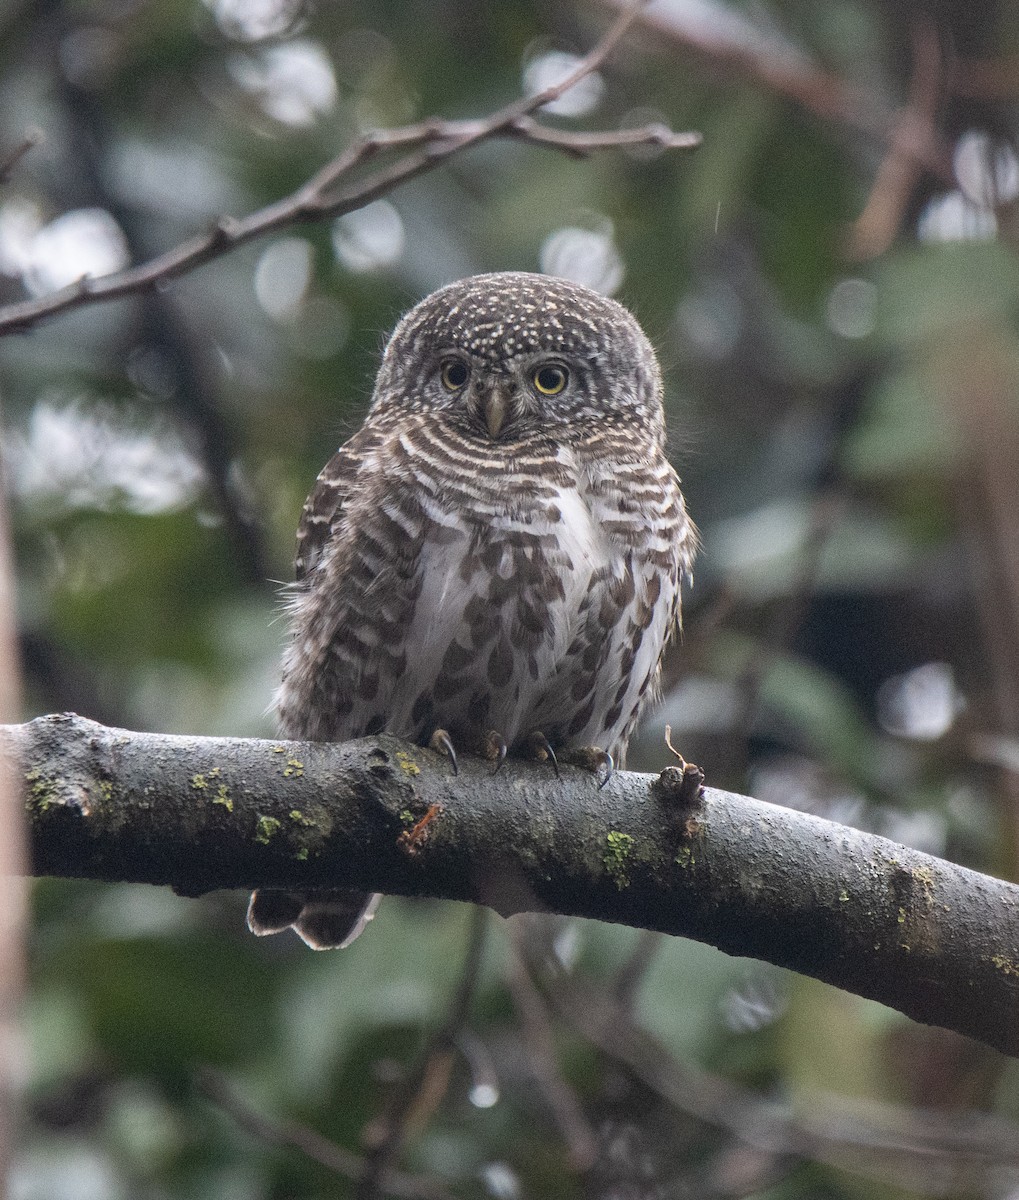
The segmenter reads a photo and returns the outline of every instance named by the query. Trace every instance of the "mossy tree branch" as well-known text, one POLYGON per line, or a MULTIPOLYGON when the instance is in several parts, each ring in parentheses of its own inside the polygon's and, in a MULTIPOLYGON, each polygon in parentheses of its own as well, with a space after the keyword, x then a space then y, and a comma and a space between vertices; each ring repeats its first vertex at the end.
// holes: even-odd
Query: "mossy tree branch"
POLYGON ((25 783, 34 874, 168 885, 186 896, 221 888, 351 886, 403 895, 440 897, 488 905, 503 914, 553 910, 708 941, 727 953, 764 959, 889 1005, 920 1021, 956 1030, 1019 1057, 1019 887, 810 815, 709 788, 699 801, 688 801, 674 767, 659 777, 619 772, 603 790, 583 771, 564 769, 560 780, 541 764, 509 763, 494 778, 489 764, 464 758, 456 778, 444 757, 384 735, 339 745, 157 735, 110 729, 70 714, 3 728, 3 742, 25 783))

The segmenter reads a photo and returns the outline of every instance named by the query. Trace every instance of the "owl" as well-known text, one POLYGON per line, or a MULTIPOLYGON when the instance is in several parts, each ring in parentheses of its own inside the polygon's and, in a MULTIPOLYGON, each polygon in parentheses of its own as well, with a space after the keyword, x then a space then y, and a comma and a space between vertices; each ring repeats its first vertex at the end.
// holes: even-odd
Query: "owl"
MULTIPOLYGON (((289 604, 291 624, 277 706, 282 734, 295 739, 338 741, 385 731, 447 752, 455 771, 456 750, 482 752, 499 761, 507 751, 541 758, 597 748, 608 768, 624 764, 628 739, 655 691, 664 647, 680 625, 681 586, 691 571, 697 541, 675 471, 666 457, 661 375, 653 348, 633 316, 618 303, 573 282, 534 273, 483 274, 438 289, 402 317, 386 346, 366 421, 326 464, 305 505, 297 535, 296 582, 289 604)), ((379 897, 342 889, 303 893, 262 888, 251 897, 247 924, 258 935, 292 928, 314 949, 346 946, 373 916, 379 897)))

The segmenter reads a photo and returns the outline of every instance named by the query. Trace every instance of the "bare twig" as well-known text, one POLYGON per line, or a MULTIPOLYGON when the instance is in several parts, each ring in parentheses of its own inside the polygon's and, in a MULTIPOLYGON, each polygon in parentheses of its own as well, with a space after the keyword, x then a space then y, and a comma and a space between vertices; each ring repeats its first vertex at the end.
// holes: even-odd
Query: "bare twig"
POLYGON ((649 146, 664 149, 696 149, 702 142, 701 134, 692 132, 674 132, 665 125, 653 124, 611 131, 597 131, 581 132, 555 129, 541 125, 532 119, 521 117, 506 132, 507 136, 516 136, 523 140, 561 150, 576 157, 586 157, 594 152, 606 149, 637 146, 649 146))
POLYGON ((641 931, 630 954, 616 973, 612 982, 611 990, 620 1009, 624 1012, 631 1012, 636 1002, 648 971, 665 944, 665 940, 661 934, 647 930, 641 931))
POLYGON ((6 183, 10 178, 15 168, 28 153, 44 139, 40 130, 32 129, 27 132, 21 142, 12 150, 0 159, 0 185, 6 183))
MULTIPOLYGON (((950 149, 932 124, 914 121, 898 126, 895 111, 875 99, 872 94, 826 72, 790 51, 780 52, 764 38, 724 39, 708 26, 695 11, 673 6, 660 6, 643 14, 640 22, 654 33, 659 45, 678 49, 699 59, 709 67, 728 72, 787 99, 822 120, 846 126, 883 145, 895 141, 897 152, 914 160, 945 183, 954 183, 950 149)), ((613 7, 622 8, 628 0, 609 0, 613 7)))
POLYGON ((507 971, 507 982, 521 1026, 521 1037, 534 1078, 550 1109, 569 1150, 571 1163, 578 1172, 589 1171, 598 1154, 597 1138, 574 1093, 558 1068, 550 1017, 544 999, 532 980, 527 967, 520 927, 511 934, 512 953, 507 971))
POLYGON ((356 1195, 359 1200, 373 1200, 389 1191, 392 1167, 412 1130, 425 1124, 443 1098, 447 1087, 457 1040, 466 1022, 478 982, 488 922, 485 910, 477 909, 472 916, 461 974, 444 1020, 430 1040, 384 1116, 373 1121, 377 1129, 377 1143, 366 1156, 357 1181, 356 1195))
POLYGON ((587 75, 598 69, 631 26, 643 3, 629 4, 598 43, 565 78, 533 95, 514 101, 482 120, 450 121, 432 118, 407 127, 374 133, 358 139, 290 195, 241 219, 221 216, 209 230, 140 265, 97 278, 86 277, 50 295, 0 307, 0 335, 26 332, 43 320, 87 305, 120 298, 162 285, 247 242, 285 227, 353 211, 394 190, 397 186, 437 168, 453 156, 492 137, 508 137, 576 155, 619 146, 644 144, 669 148, 691 148, 700 143, 699 134, 669 132, 660 125, 610 132, 571 133, 543 128, 530 119, 532 114, 561 96, 587 75), (393 163, 368 173, 343 188, 346 179, 386 151, 404 151, 393 163))
MULTIPOLYGON (((364 1170, 366 1159, 337 1145, 313 1130, 290 1120, 271 1120, 244 1103, 221 1075, 210 1068, 204 1068, 197 1073, 196 1082, 200 1091, 250 1133, 267 1143, 290 1146, 339 1176, 355 1181, 364 1170)), ((453 1200, 452 1195, 441 1182, 400 1172, 388 1172, 382 1194, 410 1200, 453 1200)))
POLYGON ((597 980, 555 970, 549 960, 531 964, 555 1013, 571 1028, 611 1058, 625 1065, 642 1083, 680 1111, 728 1132, 744 1143, 773 1153, 818 1161, 925 1193, 933 1177, 941 1183, 934 1194, 942 1195, 965 1183, 967 1189, 982 1190, 1005 1168, 1013 1181, 1019 1172, 1016 1124, 984 1113, 937 1112, 853 1101, 844 1097, 815 1095, 809 1109, 779 1104, 729 1080, 676 1058, 662 1043, 634 1023, 631 1016, 597 980))
POLYGON ((989 103, 1013 100, 1019 92, 1019 55, 1013 54, 993 59, 975 59, 959 58, 952 63, 948 82, 949 90, 955 95, 989 103))
POLYGON ((905 210, 922 172, 921 163, 908 151, 923 131, 932 129, 942 94, 944 71, 936 30, 928 20, 918 26, 913 39, 913 68, 908 102, 896 116, 891 130, 889 147, 876 176, 867 203, 852 227, 848 247, 850 258, 864 260, 876 257, 890 247, 900 227, 905 210))

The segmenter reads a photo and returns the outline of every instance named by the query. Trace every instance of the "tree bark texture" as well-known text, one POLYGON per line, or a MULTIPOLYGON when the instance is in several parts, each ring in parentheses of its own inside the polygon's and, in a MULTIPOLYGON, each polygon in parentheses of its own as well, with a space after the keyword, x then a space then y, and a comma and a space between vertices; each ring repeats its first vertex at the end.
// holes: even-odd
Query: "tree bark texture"
POLYGON ((564 767, 559 779, 548 764, 509 762, 494 776, 491 764, 462 757, 456 777, 446 757, 384 735, 338 745, 261 740, 188 737, 126 732, 65 713, 1 730, 23 780, 34 874, 167 885, 190 897, 220 888, 348 886, 402 895, 439 897, 488 905, 500 913, 547 911, 627 924, 711 943, 729 954, 759 958, 889 1005, 919 1021, 956 1030, 1019 1057, 1019 887, 812 815, 711 788, 691 799, 676 767, 657 776, 617 772, 602 790, 587 772, 564 767))

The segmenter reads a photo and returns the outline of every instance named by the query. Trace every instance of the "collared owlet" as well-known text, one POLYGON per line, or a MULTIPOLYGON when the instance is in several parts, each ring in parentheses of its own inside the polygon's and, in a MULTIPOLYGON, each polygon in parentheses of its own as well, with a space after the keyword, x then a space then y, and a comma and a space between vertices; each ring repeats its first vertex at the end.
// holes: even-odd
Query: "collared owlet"
MULTIPOLYGON (((607 764, 624 763, 628 739, 655 689, 664 647, 679 625, 681 583, 690 572, 697 542, 676 474, 666 457, 661 375, 653 348, 632 315, 618 303, 575 283, 538 274, 498 273, 469 278, 434 291, 401 319, 386 346, 366 421, 326 464, 306 502, 300 522, 289 641, 277 701, 281 732, 292 739, 338 741, 385 731, 424 744, 468 751, 553 753, 599 747, 607 764)), ((262 888, 252 896, 247 923, 259 935, 292 927, 312 948, 349 945, 373 913, 379 897, 342 889, 303 893, 262 888)))

